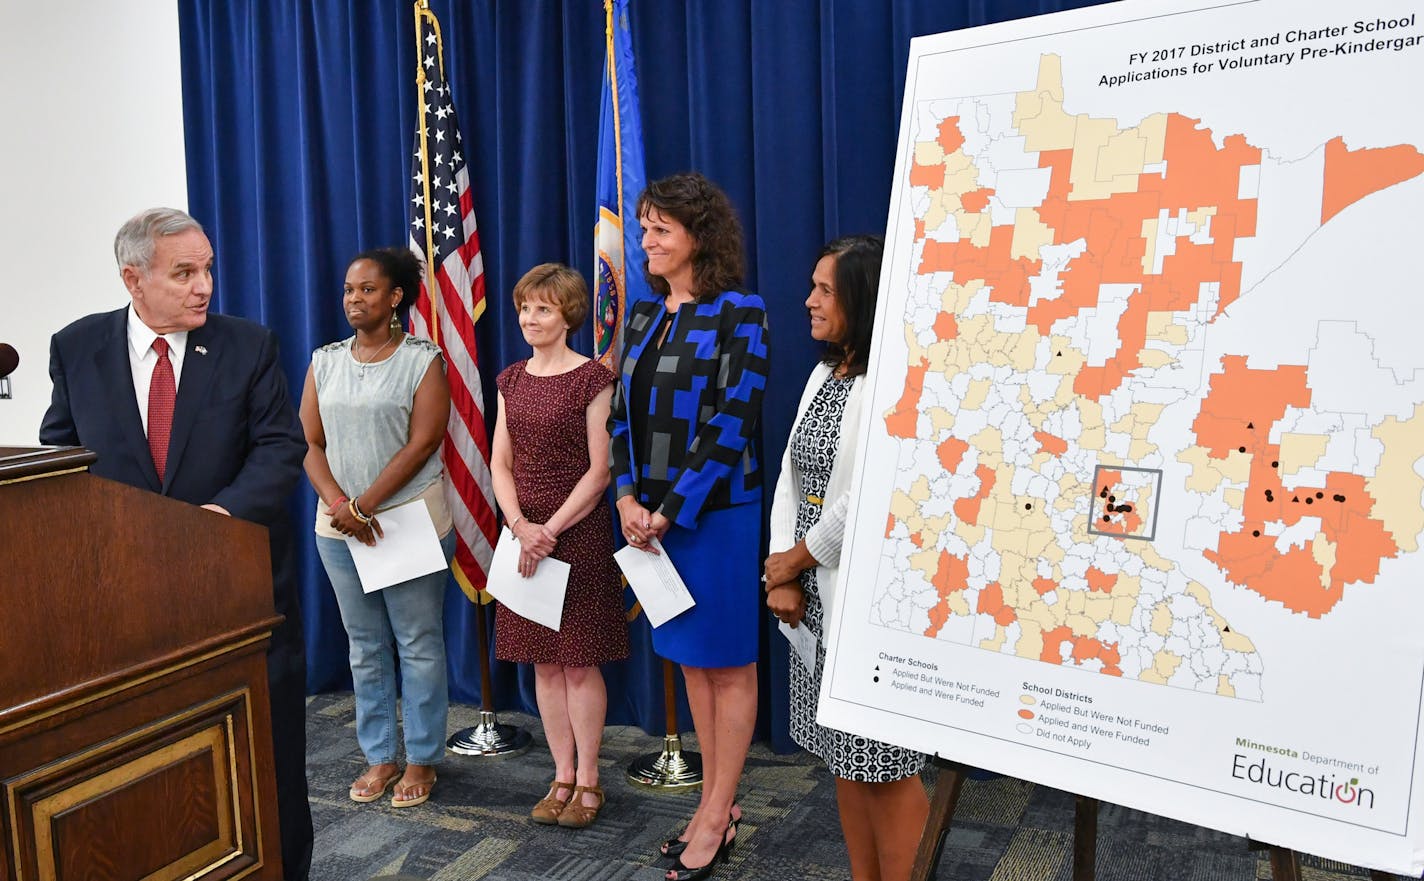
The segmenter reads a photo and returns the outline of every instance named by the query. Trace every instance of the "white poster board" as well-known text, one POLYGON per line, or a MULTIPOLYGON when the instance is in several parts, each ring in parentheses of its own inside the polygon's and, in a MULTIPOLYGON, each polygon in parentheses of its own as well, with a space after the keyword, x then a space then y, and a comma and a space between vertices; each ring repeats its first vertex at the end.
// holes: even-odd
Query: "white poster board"
POLYGON ((919 39, 912 42, 851 520, 819 709, 822 723, 1089 796, 1334 859, 1417 876, 1424 867, 1419 729, 1424 667, 1424 503, 1424 347, 1419 346, 1424 194, 1424 44, 1418 4, 1412 0, 1204 2, 1124 2, 919 39))

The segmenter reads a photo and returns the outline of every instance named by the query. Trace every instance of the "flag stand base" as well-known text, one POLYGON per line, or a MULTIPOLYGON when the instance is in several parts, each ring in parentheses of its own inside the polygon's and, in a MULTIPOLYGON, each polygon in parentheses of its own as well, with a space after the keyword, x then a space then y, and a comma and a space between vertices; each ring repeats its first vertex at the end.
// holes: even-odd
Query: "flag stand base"
POLYGON ((456 733, 447 742, 447 746, 452 752, 467 756, 500 757, 519 755, 528 750, 532 743, 532 737, 528 732, 515 726, 500 723, 494 712, 481 710, 479 723, 456 733))
POLYGON ((642 788, 668 793, 682 792, 698 788, 702 785, 702 763, 700 753, 682 750, 681 737, 676 734, 665 735, 663 750, 659 753, 649 753, 631 762, 626 773, 629 783, 642 788))

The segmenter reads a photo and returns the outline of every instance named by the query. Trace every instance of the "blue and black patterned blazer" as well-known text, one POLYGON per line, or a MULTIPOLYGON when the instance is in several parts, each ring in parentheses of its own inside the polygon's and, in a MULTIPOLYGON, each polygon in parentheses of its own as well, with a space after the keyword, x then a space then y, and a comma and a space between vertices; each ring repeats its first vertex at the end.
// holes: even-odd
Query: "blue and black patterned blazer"
POLYGON ((754 442, 768 374, 768 331, 764 302, 755 294, 732 291, 679 306, 659 355, 645 428, 653 433, 651 462, 638 462, 627 411, 628 393, 633 372, 667 313, 661 299, 633 303, 624 328, 624 350, 610 415, 610 468, 617 498, 635 494, 641 503, 662 499, 658 510, 673 523, 693 529, 701 512, 759 500, 763 480, 754 442))

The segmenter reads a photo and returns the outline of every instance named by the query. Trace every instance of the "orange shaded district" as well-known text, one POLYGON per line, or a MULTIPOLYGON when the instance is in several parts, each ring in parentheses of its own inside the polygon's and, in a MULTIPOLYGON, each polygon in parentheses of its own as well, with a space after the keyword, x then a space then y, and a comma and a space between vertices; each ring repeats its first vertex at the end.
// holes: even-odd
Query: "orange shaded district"
POLYGON ((992 582, 980 591, 976 608, 977 613, 990 615, 996 623, 1002 626, 1007 626, 1016 620, 1016 615, 1013 609, 1004 604, 1003 599, 1002 588, 998 582, 992 582))
POLYGON ((934 322, 933 327, 937 340, 948 340, 955 339, 958 334, 958 326, 956 317, 950 312, 940 312, 934 322))
POLYGON ((989 199, 995 192, 995 188, 980 188, 961 195, 961 203, 964 210, 970 213, 979 213, 987 207, 989 199))
POLYGON ((1266 448, 1272 425, 1283 417, 1288 407, 1308 408, 1311 400, 1306 378, 1306 367, 1302 365, 1283 365, 1274 368, 1258 370, 1248 368, 1246 356, 1231 355, 1221 358, 1223 371, 1209 377, 1209 390, 1191 427, 1201 446, 1205 448, 1211 458, 1222 459, 1244 447, 1246 453, 1257 455, 1266 448))
POLYGON ((978 465, 974 471, 981 482, 980 490, 973 496, 959 499, 954 502, 953 508, 957 517, 964 523, 976 525, 982 502, 988 496, 996 481, 996 476, 993 469, 985 465, 978 465))
POLYGON ((1092 527, 1100 532, 1127 535, 1135 535, 1139 533, 1144 522, 1135 505, 1133 511, 1121 512, 1107 512, 1106 507, 1110 500, 1123 493, 1119 488, 1122 483, 1122 471, 1105 469, 1099 473, 1099 484, 1096 490, 1102 513, 1092 527))
POLYGON ((944 119, 938 127, 938 142, 947 157, 961 148, 966 140, 959 128, 959 116, 951 116, 944 119))
POLYGON ((1010 255, 1015 227, 1002 225, 991 227, 989 246, 983 248, 977 247, 964 240, 949 242, 928 239, 923 246, 918 274, 927 274, 943 271, 954 273, 955 278, 961 285, 970 280, 981 280, 992 290, 990 299, 1022 307, 1029 304, 1029 278, 1040 271, 1043 262, 1022 257, 1013 259, 1010 255))
POLYGON ((1324 180, 1321 213, 1321 224, 1327 222, 1342 210, 1365 196, 1424 173, 1424 155, 1410 145, 1399 145, 1381 148, 1349 150, 1340 136, 1328 141, 1325 147, 1324 180))
POLYGON ((1285 488, 1279 472, 1280 445, 1269 442, 1270 431, 1289 407, 1307 407, 1311 399, 1304 366, 1289 365, 1263 370, 1249 369, 1243 356, 1223 357, 1223 371, 1210 377, 1209 392, 1192 427, 1200 444, 1215 459, 1243 450, 1251 456, 1241 529, 1219 534, 1216 550, 1208 549, 1203 555, 1220 568, 1229 580, 1315 619, 1323 616, 1342 598, 1345 584, 1374 582, 1383 559, 1398 556, 1398 546, 1381 521, 1370 517, 1376 501, 1366 490, 1364 477, 1346 472, 1327 472, 1324 486, 1285 488), (1281 553, 1266 524, 1296 525, 1305 517, 1319 517, 1322 537, 1335 545, 1335 561, 1328 574, 1307 547, 1293 546, 1281 553))
POLYGON ((942 466, 949 472, 955 472, 961 463, 964 455, 970 447, 967 443, 955 437, 949 437, 938 445, 937 454, 942 466))
POLYGON ((1118 580, 1118 574, 1108 574, 1091 565, 1087 570, 1086 577, 1090 592, 1094 591, 1107 593, 1111 593, 1118 580))
POLYGON ((935 637, 949 618, 949 601, 952 593, 966 589, 969 573, 966 559, 953 556, 942 550, 932 582, 940 598, 938 603, 929 612, 930 625, 925 632, 926 636, 935 637))
POLYGON ((1068 446, 1066 440, 1046 432, 1036 430, 1033 435, 1040 445, 1040 450, 1056 457, 1061 456, 1067 452, 1068 446))
POLYGON ((1050 578, 1042 577, 1034 578, 1031 583, 1036 592, 1041 596, 1051 592, 1057 589, 1058 584, 1050 578))
MULTIPOLYGON (((943 164, 923 165, 912 163, 909 178, 909 184, 913 187, 923 187, 938 188, 942 187, 945 177, 945 168, 943 164)), ((918 221, 916 229, 918 236, 923 236, 922 221, 918 221)))
POLYGON ((1077 665, 1094 658, 1099 659, 1103 665, 1099 672, 1106 675, 1122 676, 1120 651, 1117 643, 1104 643, 1095 638, 1074 636, 1070 628, 1064 624, 1043 634, 1043 647, 1040 657, 1040 661, 1063 664, 1062 645, 1066 642, 1071 645, 1069 656, 1077 665))
POLYGON ((891 412, 885 417, 887 432, 890 436, 908 439, 915 439, 919 400, 923 390, 924 381, 929 365, 928 360, 922 358, 918 364, 909 367, 903 393, 891 412))

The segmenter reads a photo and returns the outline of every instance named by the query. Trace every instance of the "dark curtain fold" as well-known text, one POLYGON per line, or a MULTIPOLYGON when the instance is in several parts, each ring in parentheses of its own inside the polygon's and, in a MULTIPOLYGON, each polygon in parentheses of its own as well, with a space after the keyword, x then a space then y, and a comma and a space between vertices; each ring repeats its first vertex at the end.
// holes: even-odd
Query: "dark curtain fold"
MULTIPOLYGON (((771 315, 773 365, 762 432, 769 487, 774 481, 801 388, 818 351, 808 335, 802 303, 817 250, 830 237, 885 228, 910 37, 1091 4, 1045 0, 796 0, 675 3, 634 0, 631 9, 649 181, 690 167, 721 183, 738 207, 747 234, 748 288, 764 295, 771 315)), ((312 348, 348 334, 339 299, 346 263, 362 248, 405 242, 415 104, 416 52, 411 4, 400 0, 179 0, 190 211, 207 227, 216 249, 217 308, 273 327, 283 342, 282 362, 295 395, 301 390, 312 348)), ((492 420, 494 374, 527 353, 507 296, 521 273, 540 261, 564 261, 591 277, 595 160, 604 17, 600 0, 430 0, 443 28, 445 65, 464 133, 487 282, 488 311, 477 327, 481 370, 492 420)), ((349 687, 345 635, 311 539, 301 549, 310 691, 349 687)), ((632 626, 633 658, 607 668, 611 723, 631 723, 661 734, 663 707, 660 669, 641 616, 632 626)), ((453 697, 479 700, 475 611, 451 583, 446 608, 453 697)), ((760 733, 787 750, 787 653, 773 627, 764 628, 760 733)), ((496 707, 535 712, 532 672, 495 663, 496 707)), ((305 485, 292 504, 296 521, 308 535, 316 498, 305 485)), ((587 326, 574 339, 581 352, 592 350, 587 326)))

